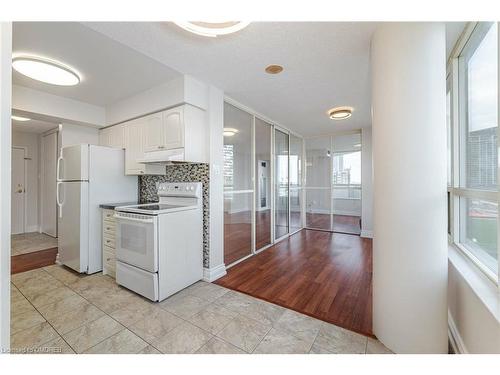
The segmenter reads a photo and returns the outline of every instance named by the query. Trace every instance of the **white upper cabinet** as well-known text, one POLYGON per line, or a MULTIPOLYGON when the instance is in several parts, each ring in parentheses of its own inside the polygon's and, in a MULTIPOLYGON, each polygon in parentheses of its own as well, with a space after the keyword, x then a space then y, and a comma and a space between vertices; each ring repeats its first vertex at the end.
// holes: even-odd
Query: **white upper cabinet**
POLYGON ((197 107, 187 104, 145 116, 100 130, 99 139, 100 145, 119 148, 125 148, 125 154, 126 164, 125 168, 126 174, 136 175, 145 174, 165 174, 165 165, 161 163, 144 163, 144 160, 169 160, 202 163, 208 163, 207 127, 208 127, 205 111, 197 107))
POLYGON ((124 137, 124 128, 123 124, 119 124, 114 126, 103 129, 99 131, 99 145, 104 146, 118 148, 125 148, 124 137))
POLYGON ((141 122, 144 129, 144 151, 148 152, 160 150, 164 148, 164 131, 163 113, 160 112, 146 116, 137 120, 141 122))
POLYGON ((184 147, 184 106, 173 108, 163 112, 163 140, 165 149, 171 149, 180 148, 184 147))
POLYGON ((125 157, 125 174, 128 175, 157 174, 165 174, 165 167, 160 165, 148 165, 137 162, 144 157, 144 137, 145 129, 143 119, 136 119, 128 122, 124 124, 124 135, 125 157))
POLYGON ((149 152, 174 149, 184 147, 184 106, 177 107, 158 113, 146 116, 141 118, 145 131, 144 137, 145 141, 145 152, 149 152))

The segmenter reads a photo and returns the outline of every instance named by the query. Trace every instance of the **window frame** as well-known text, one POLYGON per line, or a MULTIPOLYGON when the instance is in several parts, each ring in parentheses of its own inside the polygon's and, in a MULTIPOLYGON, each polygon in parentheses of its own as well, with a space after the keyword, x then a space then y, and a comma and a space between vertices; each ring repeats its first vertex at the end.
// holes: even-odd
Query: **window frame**
MULTIPOLYGON (((477 40, 482 41, 474 32, 480 22, 469 22, 450 55, 447 67, 446 92, 450 91, 451 101, 450 117, 451 125, 451 183, 446 187, 450 197, 449 218, 451 226, 448 236, 449 243, 453 245, 473 263, 480 271, 500 288, 499 280, 500 274, 500 241, 497 241, 497 275, 482 262, 468 249, 460 241, 460 235, 464 228, 464 224, 460 219, 460 197, 472 198, 495 202, 500 208, 500 193, 497 180, 497 191, 471 189, 463 186, 460 177, 465 171, 465 166, 460 163, 465 145, 464 133, 467 128, 467 114, 464 102, 467 98, 465 94, 466 87, 460 84, 461 68, 459 61, 463 54, 469 46, 469 41, 477 40)), ((497 220, 497 236, 500 232, 500 216, 497 220)), ((497 165, 497 176, 500 176, 500 161, 497 165)), ((500 134, 500 126, 497 126, 497 142, 500 134)), ((497 41, 499 47, 497 52, 500 56, 500 36, 497 41)), ((500 71, 500 59, 497 67, 500 71)), ((499 116, 500 120, 500 106, 498 106, 499 116)), ((497 151, 500 145, 497 143, 497 151)))

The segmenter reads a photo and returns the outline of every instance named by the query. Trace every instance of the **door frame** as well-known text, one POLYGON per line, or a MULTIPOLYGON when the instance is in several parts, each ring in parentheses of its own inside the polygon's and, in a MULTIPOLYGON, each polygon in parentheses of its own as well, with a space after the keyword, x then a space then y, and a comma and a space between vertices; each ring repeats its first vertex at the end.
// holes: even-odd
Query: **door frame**
MULTIPOLYGON (((27 160, 29 160, 29 158, 27 158, 27 154, 28 148, 25 146, 15 146, 13 143, 12 148, 13 149, 22 149, 24 153, 23 161, 24 171, 24 177, 23 175, 24 180, 23 205, 24 203, 23 212, 23 229, 22 233, 26 233, 27 223, 27 197, 28 181, 27 164, 27 160)), ((12 160, 11 162, 11 169, 12 167, 12 160)), ((11 213, 12 211, 12 206, 11 208, 11 213)), ((12 199, 11 197, 11 201, 12 203, 12 199)))
MULTIPOLYGON (((44 204, 43 193, 46 176, 44 169, 44 164, 43 159, 45 150, 43 146, 43 137, 48 136, 54 134, 56 135, 56 148, 55 152, 56 166, 56 181, 57 179, 57 159, 59 155, 60 144, 59 143, 59 131, 58 127, 48 131, 41 134, 40 141, 40 163, 39 161, 40 168, 39 191, 40 203, 39 201, 40 215, 39 232, 44 233, 48 235, 47 233, 43 232, 42 227, 44 204)), ((56 213, 55 222, 56 234, 55 238, 59 237, 58 236, 58 217, 57 213, 58 211, 56 202, 56 213)))

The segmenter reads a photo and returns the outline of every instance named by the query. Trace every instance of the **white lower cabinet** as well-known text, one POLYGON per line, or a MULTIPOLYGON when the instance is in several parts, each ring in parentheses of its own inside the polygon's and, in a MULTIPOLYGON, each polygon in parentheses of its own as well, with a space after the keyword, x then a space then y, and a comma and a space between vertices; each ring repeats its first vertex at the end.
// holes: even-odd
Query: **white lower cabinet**
POLYGON ((116 272, 116 252, 115 248, 116 238, 115 240, 116 225, 114 217, 114 210, 107 209, 103 209, 102 222, 102 239, 103 261, 103 274, 108 275, 115 278, 116 272))

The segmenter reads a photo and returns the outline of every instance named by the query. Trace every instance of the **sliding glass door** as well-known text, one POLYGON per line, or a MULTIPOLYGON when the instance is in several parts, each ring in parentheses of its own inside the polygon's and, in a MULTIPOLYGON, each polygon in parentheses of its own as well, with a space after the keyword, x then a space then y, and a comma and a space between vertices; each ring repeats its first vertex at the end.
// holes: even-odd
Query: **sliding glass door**
POLYGON ((274 138, 275 160, 275 214, 275 239, 281 238, 289 233, 289 135, 275 128, 274 138))
POLYGON ((302 183, 303 175, 303 143, 302 139, 233 105, 226 102, 224 106, 224 144, 223 148, 224 206, 224 262, 228 267, 251 255, 270 246, 274 243, 290 234, 302 229, 303 205, 302 199, 303 193, 302 183))
POLYGON ((225 123, 224 136, 224 163, 223 167, 224 181, 224 260, 225 264, 231 264, 251 254, 253 250, 252 237, 252 210, 254 198, 252 171, 253 160, 252 155, 252 138, 253 116, 225 102, 224 109, 224 119, 225 123))
POLYGON ((306 227, 313 229, 318 229, 359 235, 361 230, 361 135, 358 131, 343 135, 313 138, 305 140, 306 156, 306 227))
POLYGON ((306 227, 314 229, 332 230, 331 199, 331 160, 332 156, 331 147, 331 141, 330 137, 324 137, 320 138, 305 139, 306 157, 306 227))

